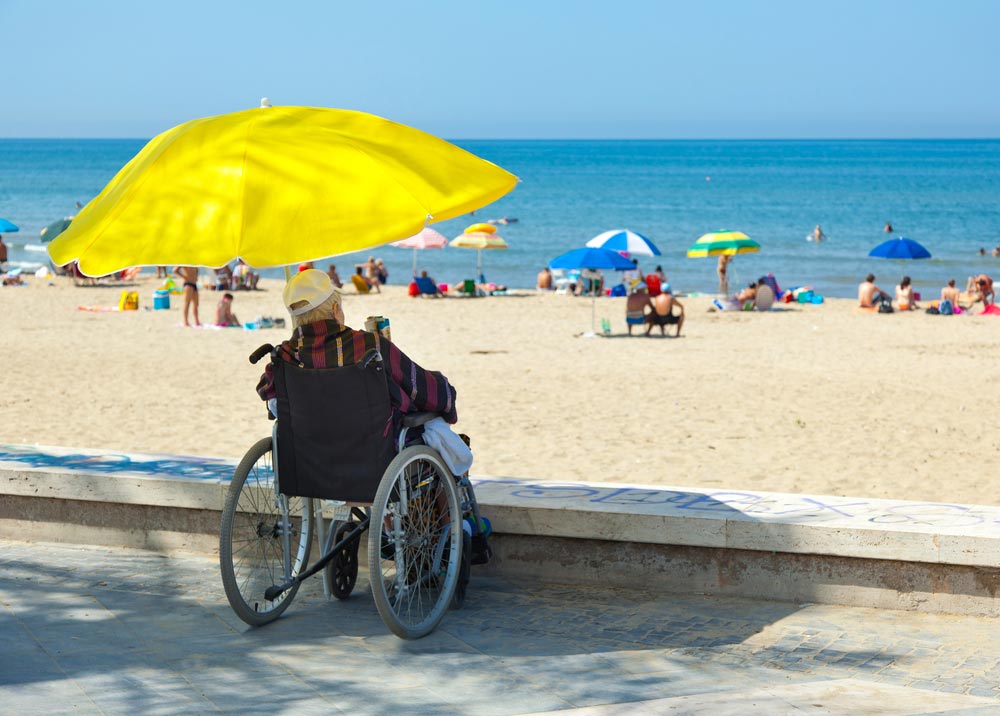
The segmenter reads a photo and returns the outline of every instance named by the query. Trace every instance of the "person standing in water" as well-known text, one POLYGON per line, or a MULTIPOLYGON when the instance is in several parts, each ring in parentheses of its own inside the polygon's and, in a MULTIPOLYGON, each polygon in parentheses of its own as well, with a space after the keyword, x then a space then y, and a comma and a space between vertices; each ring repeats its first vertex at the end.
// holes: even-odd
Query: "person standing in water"
POLYGON ((813 241, 817 242, 821 242, 827 238, 823 232, 819 224, 817 224, 812 232, 811 236, 813 241))

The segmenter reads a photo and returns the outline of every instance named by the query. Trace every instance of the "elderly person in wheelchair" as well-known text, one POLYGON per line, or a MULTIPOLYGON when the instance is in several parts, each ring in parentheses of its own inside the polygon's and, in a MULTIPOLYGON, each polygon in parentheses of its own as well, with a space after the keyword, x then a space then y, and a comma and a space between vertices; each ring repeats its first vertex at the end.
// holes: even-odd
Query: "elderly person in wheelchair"
POLYGON ((293 336, 276 347, 262 346, 249 359, 254 363, 269 352, 271 359, 256 388, 276 422, 271 437, 258 441, 238 465, 224 505, 220 535, 220 562, 226 595, 237 616, 256 627, 276 619, 289 604, 303 580, 325 569, 326 590, 341 600, 349 596, 357 578, 361 535, 367 531, 367 556, 372 593, 382 621, 401 638, 419 638, 434 629, 448 608, 462 606, 472 564, 484 563, 490 558, 488 521, 481 518, 468 472, 472 457, 466 443, 447 427, 456 421, 455 390, 442 373, 422 369, 382 335, 346 327, 340 293, 324 272, 310 268, 291 277, 282 294, 294 326, 293 336), (315 531, 322 550, 322 558, 309 567, 309 555, 315 531), (325 536, 324 504, 341 510, 325 536))
MULTIPOLYGON (((309 269, 293 276, 284 289, 283 299, 290 313, 294 332, 290 340, 284 341, 278 348, 279 358, 300 368, 326 369, 355 365, 372 350, 378 351, 387 370, 389 394, 392 407, 392 432, 395 437, 399 436, 403 414, 422 412, 439 413, 448 424, 457 422, 456 392, 442 373, 423 369, 411 360, 392 343, 377 333, 355 330, 345 325, 341 293, 333 285, 328 275, 316 269, 309 269)), ((258 394, 265 400, 272 401, 275 397, 273 363, 268 365, 257 387, 258 394)))

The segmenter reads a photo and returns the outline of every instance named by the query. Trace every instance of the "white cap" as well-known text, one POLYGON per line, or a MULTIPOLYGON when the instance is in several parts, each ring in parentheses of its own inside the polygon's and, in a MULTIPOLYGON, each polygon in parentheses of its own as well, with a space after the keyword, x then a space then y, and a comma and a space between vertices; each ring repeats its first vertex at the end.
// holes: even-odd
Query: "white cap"
POLYGON ((270 100, 266 97, 262 97, 260 103, 260 107, 263 108, 268 108, 272 106, 270 100))
POLYGON ((340 299, 340 293, 334 286, 326 273, 316 269, 307 269, 296 274, 290 279, 283 290, 283 301, 292 316, 299 316, 318 307, 336 293, 338 303, 340 299), (293 309, 292 305, 305 301, 305 304, 293 309))

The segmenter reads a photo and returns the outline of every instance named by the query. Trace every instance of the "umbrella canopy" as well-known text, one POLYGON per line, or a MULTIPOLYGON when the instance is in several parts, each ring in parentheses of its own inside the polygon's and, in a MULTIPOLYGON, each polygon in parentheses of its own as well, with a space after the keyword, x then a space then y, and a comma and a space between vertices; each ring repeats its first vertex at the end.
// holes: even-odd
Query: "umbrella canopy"
POLYGON ((71 225, 73 218, 69 217, 52 222, 41 230, 40 235, 42 243, 51 241, 61 234, 71 225))
MULTIPOLYGON (((615 251, 599 248, 578 248, 562 254, 549 262, 549 267, 556 269, 584 269, 597 270, 601 269, 622 270, 630 270, 634 268, 634 263, 615 251)), ((592 328, 590 332, 584 335, 588 337, 595 337, 596 315, 596 292, 592 296, 592 328)))
POLYGON ((19 231, 19 227, 4 218, 0 218, 0 233, 11 233, 19 231))
POLYGON ((413 249, 413 271, 415 276, 417 269, 417 250, 432 249, 443 249, 447 244, 447 238, 435 230, 425 226, 418 234, 399 241, 393 242, 392 245, 399 248, 406 248, 413 249))
POLYGON ((477 231, 462 234, 452 240, 448 245, 452 247, 461 248, 477 249, 477 272, 480 282, 484 280, 482 273, 482 259, 481 250, 507 249, 508 245, 504 239, 494 233, 486 231, 477 231))
POLYGON ((917 242, 905 237, 900 237, 885 241, 871 250, 868 255, 872 257, 895 259, 924 259, 931 258, 931 254, 927 249, 917 242))
POLYGON ((464 233, 453 239, 449 245, 458 248, 469 248, 482 250, 503 249, 509 248, 506 241, 501 237, 494 233, 482 232, 473 232, 471 233, 464 233))
POLYGON ((98 276, 127 266, 177 264, 218 267, 238 257, 257 267, 294 264, 367 248, 419 232, 428 222, 456 217, 488 204, 512 190, 518 179, 499 167, 430 134, 362 112, 324 108, 269 106, 186 122, 152 139, 78 215, 71 228, 50 245, 50 256, 60 265, 77 258, 82 272, 98 276))
POLYGON ((586 247, 602 248, 614 251, 627 253, 631 255, 654 256, 661 255, 660 250, 647 237, 626 229, 618 229, 605 232, 593 238, 586 243, 586 247))
POLYGON ((584 268, 594 270, 604 269, 621 270, 630 270, 635 268, 633 263, 615 251, 598 248, 578 248, 561 255, 549 262, 550 268, 563 269, 571 269, 584 268))
POLYGON ((704 257, 722 255, 732 255, 758 252, 761 246, 742 232, 736 231, 721 230, 716 232, 708 233, 701 236, 687 252, 687 257, 704 257))

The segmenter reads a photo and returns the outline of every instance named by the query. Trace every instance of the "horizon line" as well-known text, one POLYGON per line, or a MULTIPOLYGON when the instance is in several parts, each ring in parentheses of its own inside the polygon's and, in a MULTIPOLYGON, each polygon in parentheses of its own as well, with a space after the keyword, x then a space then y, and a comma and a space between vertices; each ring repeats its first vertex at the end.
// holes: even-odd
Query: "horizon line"
MULTIPOLYGON (((1000 141, 1000 135, 995 136, 971 136, 967 137, 945 136, 881 137, 692 137, 681 138, 677 137, 478 137, 442 138, 452 142, 461 141, 597 141, 646 142, 661 141, 694 142, 714 141, 725 142, 745 142, 749 141, 770 142, 812 142, 835 141, 856 142, 873 141, 1000 141)), ((0 137, 0 141, 56 141, 79 140, 129 141, 148 141, 154 137, 103 137, 81 136, 16 136, 12 137, 0 137)))

